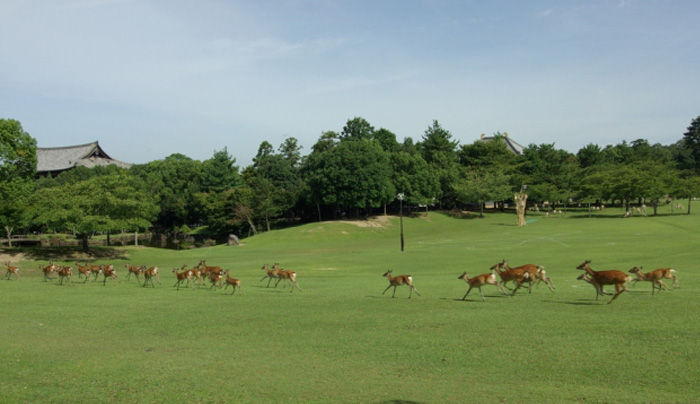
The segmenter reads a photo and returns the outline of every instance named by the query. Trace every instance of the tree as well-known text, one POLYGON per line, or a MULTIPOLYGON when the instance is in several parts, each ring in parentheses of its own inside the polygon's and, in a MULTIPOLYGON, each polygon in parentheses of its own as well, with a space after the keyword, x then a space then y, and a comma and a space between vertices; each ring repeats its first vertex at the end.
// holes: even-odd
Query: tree
POLYGON ((373 126, 368 123, 365 119, 359 117, 355 117, 355 118, 348 120, 342 131, 340 135, 340 140, 368 140, 372 139, 375 131, 373 126))
POLYGON ((456 197, 459 202, 468 204, 473 203, 478 203, 480 207, 480 217, 483 218, 484 203, 488 201, 502 201, 512 196, 512 189, 509 182, 509 177, 498 170, 489 170, 482 168, 468 170, 454 185, 456 197))
POLYGON ((420 149, 425 160, 433 169, 439 178, 441 193, 437 195, 441 204, 452 204, 454 201, 454 190, 452 185, 456 180, 458 171, 458 156, 456 150, 458 143, 457 141, 453 141, 450 132, 442 128, 436 119, 432 125, 425 131, 420 144, 420 149))
POLYGON ((15 227, 24 224, 24 213, 29 197, 33 190, 33 183, 36 172, 36 141, 28 133, 24 131, 19 121, 8 119, 0 119, 0 222, 5 230, 9 246, 11 246, 11 236, 15 227))
POLYGON ((700 173, 700 115, 698 117, 692 120, 690 125, 687 129, 687 131, 683 134, 683 138, 685 147, 689 149, 692 156, 695 162, 694 167, 696 172, 700 173))
POLYGON ((440 185, 439 180, 433 170, 423 158, 420 154, 412 154, 402 151, 391 154, 392 178, 392 182, 396 191, 404 194, 406 203, 416 205, 421 204, 429 206, 440 192, 440 185))
POLYGON ((293 169, 297 169, 301 163, 302 159, 300 150, 304 147, 298 145, 298 140, 293 137, 289 137, 281 144, 278 150, 282 156, 288 163, 293 169))
POLYGON ((33 223, 54 230, 72 230, 83 242, 83 251, 88 252, 88 240, 95 232, 108 232, 117 230, 136 231, 149 228, 157 216, 159 209, 155 195, 147 191, 143 182, 127 173, 92 178, 69 185, 39 189, 33 196, 31 209, 33 223))
POLYGON ((560 149, 556 149, 553 144, 543 144, 538 146, 533 144, 527 147, 521 157, 520 175, 516 177, 516 186, 528 184, 528 194, 531 199, 549 201, 558 201, 563 200, 567 201, 577 187, 579 169, 576 158, 570 153, 560 149))
POLYGON ((516 157, 508 148, 506 144, 503 140, 503 135, 495 134, 493 141, 477 141, 468 145, 462 145, 458 153, 460 162, 462 166, 467 167, 484 168, 499 167, 503 170, 513 167, 515 163, 516 157))
POLYGON ((241 185, 241 179, 238 170, 238 166, 235 165, 235 159, 229 155, 226 146, 223 150, 215 151, 212 158, 204 161, 202 168, 202 190, 205 192, 221 192, 235 187, 241 185))
POLYGON ((172 154, 164 159, 154 161, 141 165, 134 165, 130 170, 131 174, 144 181, 149 192, 155 195, 159 195, 160 212, 157 221, 159 225, 165 228, 176 227, 188 223, 195 223, 200 219, 196 213, 193 195, 201 191, 202 163, 181 154, 172 154))
POLYGON ((353 140, 341 142, 331 149, 320 153, 312 153, 308 158, 304 170, 305 179, 309 189, 309 196, 316 203, 320 213, 321 206, 343 207, 357 210, 378 207, 387 202, 393 200, 395 191, 391 181, 391 171, 388 154, 384 152, 376 142, 367 140, 353 140))

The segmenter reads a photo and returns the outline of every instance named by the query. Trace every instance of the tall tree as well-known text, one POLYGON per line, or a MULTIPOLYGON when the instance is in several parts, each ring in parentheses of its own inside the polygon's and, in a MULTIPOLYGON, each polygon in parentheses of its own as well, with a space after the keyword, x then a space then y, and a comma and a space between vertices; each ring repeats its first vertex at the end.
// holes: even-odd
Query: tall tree
POLYGON ((440 195, 438 195, 441 205, 450 205, 454 204, 454 189, 452 185, 456 181, 458 170, 458 155, 456 151, 459 142, 453 140, 450 132, 442 128, 437 120, 434 120, 432 125, 426 130, 422 138, 420 145, 423 157, 436 173, 440 182, 440 195))
POLYGON ((364 118, 359 117, 355 117, 355 118, 348 120, 342 131, 340 135, 340 140, 368 140, 372 139, 375 131, 373 126, 368 123, 364 118))
POLYGON ((689 150, 695 161, 694 167, 696 172, 700 173, 700 115, 698 117, 692 120, 690 125, 687 130, 683 135, 684 144, 689 150))
POLYGON ((235 158, 230 157, 226 147, 223 150, 215 151, 212 158, 204 161, 202 169, 202 190, 205 192, 221 192, 241 185, 241 180, 238 168, 235 164, 235 158))
POLYGON ((0 222, 3 226, 10 246, 11 242, 10 238, 15 227, 23 224, 24 212, 33 189, 33 183, 36 170, 36 141, 28 133, 24 131, 19 121, 11 119, 0 119, 0 222))
POLYGON ((480 210, 480 217, 483 217, 484 206, 487 201, 502 201, 512 197, 513 193, 509 181, 509 177, 500 170, 494 169, 477 168, 466 171, 453 186, 459 202, 467 204, 479 204, 480 210))

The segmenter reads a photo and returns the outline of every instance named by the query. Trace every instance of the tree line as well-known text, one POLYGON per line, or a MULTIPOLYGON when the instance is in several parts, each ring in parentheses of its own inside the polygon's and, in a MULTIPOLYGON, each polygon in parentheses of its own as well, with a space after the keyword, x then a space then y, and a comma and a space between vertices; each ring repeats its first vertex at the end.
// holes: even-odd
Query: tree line
POLYGON ((52 177, 36 179, 36 142, 15 119, 0 119, 0 219, 8 239, 13 232, 72 232, 85 241, 95 233, 133 232, 156 228, 173 234, 186 233, 193 227, 205 226, 211 237, 220 239, 233 232, 244 236, 289 223, 363 216, 396 209, 398 192, 403 195, 406 207, 431 206, 442 209, 483 208, 485 201, 509 202, 514 193, 526 188, 530 201, 619 203, 628 208, 635 203, 644 203, 657 209, 669 197, 690 198, 700 193, 700 117, 694 119, 678 141, 670 145, 651 144, 643 139, 603 147, 590 143, 574 154, 549 144, 529 144, 520 156, 509 150, 504 140, 507 134, 495 133, 491 140, 462 145, 435 119, 417 142, 409 137, 400 142, 394 133, 384 128, 376 129, 362 117, 348 119, 342 131, 324 131, 306 156, 295 138, 287 138, 277 149, 266 140, 261 143, 251 165, 241 169, 226 148, 214 152, 211 158, 199 162, 179 153, 128 169, 111 166, 90 168, 79 167, 52 177))

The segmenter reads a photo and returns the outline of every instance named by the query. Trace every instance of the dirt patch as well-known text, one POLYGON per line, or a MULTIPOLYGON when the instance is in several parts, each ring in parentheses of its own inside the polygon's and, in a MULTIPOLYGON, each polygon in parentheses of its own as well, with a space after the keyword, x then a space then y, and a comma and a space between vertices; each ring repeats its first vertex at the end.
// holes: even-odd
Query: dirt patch
POLYGON ((396 217, 394 216, 381 215, 383 216, 377 216, 371 217, 365 220, 356 220, 338 221, 341 223, 345 223, 355 225, 359 227, 374 227, 381 228, 386 227, 391 225, 391 219, 396 217))

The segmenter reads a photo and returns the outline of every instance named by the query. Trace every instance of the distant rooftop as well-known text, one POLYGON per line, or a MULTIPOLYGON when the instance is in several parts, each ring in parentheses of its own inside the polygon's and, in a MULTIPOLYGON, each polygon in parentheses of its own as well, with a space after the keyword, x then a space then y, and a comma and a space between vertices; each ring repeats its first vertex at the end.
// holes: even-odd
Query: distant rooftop
POLYGON ((37 173, 39 176, 52 175, 80 166, 84 166, 89 168, 97 166, 115 165, 125 168, 130 168, 132 164, 113 159, 100 147, 98 141, 80 145, 60 147, 45 148, 37 147, 37 173))
POLYGON ((507 132, 502 135, 498 137, 494 136, 487 136, 483 133, 478 141, 485 142, 492 141, 498 138, 504 142, 510 151, 517 155, 522 155, 523 153, 524 147, 509 137, 507 132))

